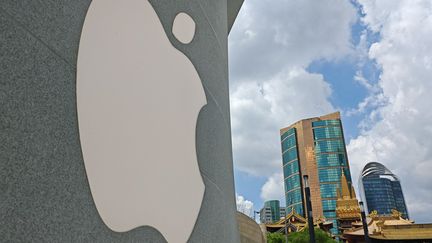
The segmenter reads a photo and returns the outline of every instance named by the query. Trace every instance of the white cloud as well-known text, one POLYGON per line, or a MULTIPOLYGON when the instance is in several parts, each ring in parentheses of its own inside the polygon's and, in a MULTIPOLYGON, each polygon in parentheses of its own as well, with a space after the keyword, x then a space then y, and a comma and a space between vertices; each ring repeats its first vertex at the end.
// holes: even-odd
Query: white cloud
POLYGON ((272 197, 283 198, 283 186, 282 179, 274 175, 282 172, 282 167, 279 134, 279 129, 285 127, 298 120, 308 117, 318 116, 336 110, 329 101, 331 88, 321 75, 307 72, 306 67, 315 60, 323 59, 336 60, 355 51, 351 43, 351 26, 357 18, 355 9, 349 0, 304 0, 300 1, 282 0, 251 0, 245 2, 229 37, 230 78, 232 126, 234 161, 236 169, 252 175, 269 178, 262 189, 263 200, 272 197))
POLYGON ((383 0, 379 1, 359 0, 362 5, 364 16, 363 21, 373 31, 379 32, 381 39, 369 48, 369 58, 374 59, 382 70, 378 84, 380 90, 379 94, 386 103, 375 108, 364 121, 363 132, 356 138, 351 140, 348 147, 348 151, 354 178, 358 178, 358 173, 367 162, 372 161, 382 162, 397 175, 401 178, 402 185, 412 219, 422 222, 432 220, 432 178, 429 174, 432 170, 432 101, 430 93, 432 89, 432 2, 428 0, 424 1, 414 1, 410 0, 402 1, 383 0))
POLYGON ((301 118, 319 115, 333 111, 334 109, 328 101, 331 91, 330 87, 323 79, 321 75, 308 73, 302 69, 295 68, 287 72, 282 73, 271 79, 260 82, 247 82, 238 87, 231 95, 232 130, 233 134, 234 160, 237 169, 247 172, 253 175, 270 177, 273 173, 282 171, 279 129, 290 124, 301 118))
POLYGON ((231 81, 237 82, 247 80, 256 80, 267 79, 287 67, 294 66, 305 67, 309 65, 311 61, 322 58, 329 59, 341 57, 352 51, 350 25, 357 19, 355 9, 347 0, 323 0, 319 1, 311 0, 294 1, 286 0, 251 0, 245 2, 234 25, 229 37, 229 42, 231 70, 231 81))
POLYGON ((253 213, 254 209, 253 202, 250 201, 245 199, 243 196, 236 194, 236 199, 237 211, 241 212, 246 215, 250 217, 252 217, 254 212, 253 213))
POLYGON ((279 200, 281 203, 281 205, 285 205, 284 192, 284 190, 283 173, 281 172, 277 173, 276 173, 269 177, 265 184, 263 186, 261 190, 261 197, 263 201, 274 200, 279 200))

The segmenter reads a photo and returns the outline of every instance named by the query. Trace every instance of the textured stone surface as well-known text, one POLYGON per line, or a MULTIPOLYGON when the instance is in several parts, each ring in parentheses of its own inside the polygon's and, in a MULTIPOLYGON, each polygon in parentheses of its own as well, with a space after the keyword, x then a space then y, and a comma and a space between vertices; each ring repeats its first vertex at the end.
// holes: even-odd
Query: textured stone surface
POLYGON ((266 242, 265 238, 265 234, 262 231, 259 225, 252 219, 248 216, 240 212, 237 212, 237 218, 241 241, 243 243, 264 243, 266 242))
MULTIPOLYGON (((76 61, 82 25, 90 0, 71 1, 57 0, 34 1, 26 0, 19 1, 5 0, 0 4, 0 233, 0 242, 166 242, 156 229, 146 226, 124 233, 113 232, 104 225, 97 212, 90 193, 80 149, 76 109, 75 87, 76 61)), ((208 104, 201 110, 197 126, 197 148, 199 164, 206 187, 204 199, 198 220, 189 242, 239 242, 235 214, 235 208, 229 115, 227 53, 227 16, 226 1, 220 0, 193 1, 151 0, 172 44, 188 56, 196 67, 205 88, 208 104), (172 22, 176 14, 181 11, 188 13, 197 22, 197 33, 191 44, 185 45, 177 41, 171 33, 172 22)))

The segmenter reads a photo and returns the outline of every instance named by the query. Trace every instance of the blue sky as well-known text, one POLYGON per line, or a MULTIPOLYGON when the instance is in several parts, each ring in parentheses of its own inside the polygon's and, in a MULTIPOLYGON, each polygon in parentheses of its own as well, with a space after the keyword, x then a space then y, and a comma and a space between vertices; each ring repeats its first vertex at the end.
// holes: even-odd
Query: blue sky
POLYGON ((400 1, 384 0, 380 1, 362 0, 355 1, 333 0, 317 1, 272 0, 248 0, 243 6, 229 37, 231 116, 237 202, 250 211, 261 209, 264 199, 283 199, 282 165, 278 133, 279 129, 303 118, 318 116, 337 110, 341 111, 352 176, 355 181, 361 169, 367 162, 374 161, 382 162, 400 177, 411 216, 419 222, 432 221, 432 178, 424 171, 432 169, 432 143, 424 137, 432 134, 432 112, 428 108, 432 103, 426 92, 431 87, 432 65, 432 11, 432 1, 400 1))

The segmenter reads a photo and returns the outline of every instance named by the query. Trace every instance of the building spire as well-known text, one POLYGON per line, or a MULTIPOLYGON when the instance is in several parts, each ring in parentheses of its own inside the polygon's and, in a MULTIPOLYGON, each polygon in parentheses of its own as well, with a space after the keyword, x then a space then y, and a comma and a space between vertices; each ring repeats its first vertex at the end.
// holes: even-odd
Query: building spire
POLYGON ((351 184, 351 198, 356 198, 356 194, 353 186, 351 184))
POLYGON ((346 176, 344 172, 343 168, 341 168, 341 187, 338 191, 338 198, 336 202, 336 216, 339 223, 339 230, 343 231, 351 229, 352 223, 360 220, 361 212, 358 201, 356 198, 354 190, 351 183, 348 183, 346 176))
POLYGON ((341 169, 341 197, 344 199, 350 199, 351 197, 351 189, 348 185, 348 183, 343 169, 341 169))

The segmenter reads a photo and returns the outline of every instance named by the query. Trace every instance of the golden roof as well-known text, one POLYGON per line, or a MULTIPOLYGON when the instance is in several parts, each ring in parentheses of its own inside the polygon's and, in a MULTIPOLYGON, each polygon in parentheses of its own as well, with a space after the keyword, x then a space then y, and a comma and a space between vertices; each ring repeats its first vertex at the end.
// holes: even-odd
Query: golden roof
POLYGON ((341 178, 341 190, 337 190, 337 196, 338 198, 336 202, 336 214, 338 219, 359 219, 361 215, 360 214, 360 208, 358 202, 358 201, 355 196, 354 188, 353 187, 349 187, 344 171, 342 169, 341 178))
MULTIPOLYGON (((285 217, 274 223, 269 224, 265 224, 266 227, 275 229, 276 228, 283 228, 285 227, 285 223, 290 226, 296 229, 294 230, 297 231, 302 231, 307 227, 308 223, 307 224, 307 219, 297 213, 293 207, 291 211, 286 217, 285 217)), ((328 221, 327 222, 324 218, 320 218, 316 220, 315 219, 314 226, 316 227, 322 224, 323 225, 329 225, 333 224, 332 222, 328 221)))
MULTIPOLYGON (((432 224, 414 224, 413 221, 408 220, 402 218, 400 213, 396 210, 392 210, 392 215, 379 215, 374 211, 368 216, 367 221, 369 233, 370 237, 375 239, 398 240, 427 239, 432 239, 432 224)), ((344 232, 344 237, 349 238, 352 236, 363 236, 364 233, 361 222, 356 222, 351 225, 358 228, 351 229, 344 232)))
POLYGON ((428 239, 432 239, 432 224, 412 224, 410 225, 384 225, 379 233, 372 234, 370 237, 375 239, 394 240, 405 240, 424 239, 422 240, 428 239))

